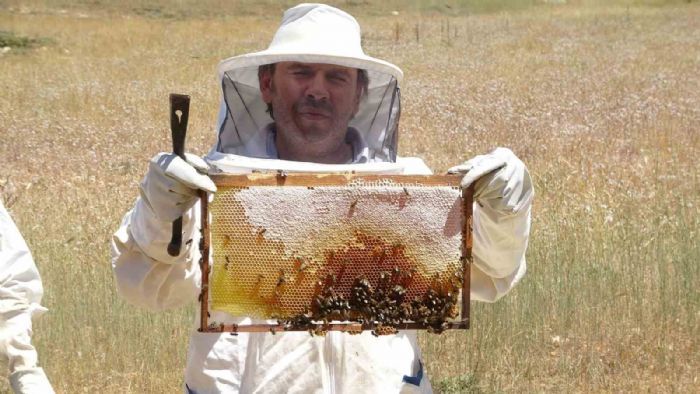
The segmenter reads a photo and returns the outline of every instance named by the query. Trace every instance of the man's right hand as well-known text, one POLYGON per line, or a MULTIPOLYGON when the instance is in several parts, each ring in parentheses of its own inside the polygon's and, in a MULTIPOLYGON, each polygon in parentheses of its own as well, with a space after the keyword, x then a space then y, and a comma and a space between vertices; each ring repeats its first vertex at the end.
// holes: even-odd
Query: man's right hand
POLYGON ((148 204, 159 219, 165 221, 172 221, 179 217, 196 203, 198 189, 212 192, 216 192, 216 186, 206 174, 209 167, 202 159, 192 154, 186 154, 187 161, 172 153, 160 153, 151 159, 148 171, 140 186, 141 197, 148 204))

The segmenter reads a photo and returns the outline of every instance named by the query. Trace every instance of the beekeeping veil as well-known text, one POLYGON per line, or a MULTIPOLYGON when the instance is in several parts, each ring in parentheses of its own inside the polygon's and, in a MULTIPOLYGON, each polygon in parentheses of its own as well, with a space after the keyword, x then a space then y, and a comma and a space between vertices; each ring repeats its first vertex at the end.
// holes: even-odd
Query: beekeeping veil
POLYGON ((359 24, 352 16, 338 9, 323 4, 301 4, 286 11, 269 47, 265 50, 233 57, 222 61, 218 67, 223 96, 218 123, 218 141, 212 152, 228 153, 257 158, 269 158, 267 126, 274 121, 267 112, 267 104, 263 101, 259 87, 258 66, 286 61, 330 64, 366 70, 369 78, 369 84, 366 97, 362 100, 357 114, 348 126, 357 130, 367 146, 367 162, 396 162, 397 128, 400 111, 399 89, 398 85, 403 75, 402 71, 395 65, 366 55, 362 49, 359 24))

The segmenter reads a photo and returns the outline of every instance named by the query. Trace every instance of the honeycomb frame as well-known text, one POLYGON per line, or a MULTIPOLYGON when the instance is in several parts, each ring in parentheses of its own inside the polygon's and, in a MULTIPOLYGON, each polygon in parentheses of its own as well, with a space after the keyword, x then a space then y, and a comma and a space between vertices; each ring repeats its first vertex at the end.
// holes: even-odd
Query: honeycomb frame
MULTIPOLYGON (((329 331, 340 331, 356 334, 369 329, 375 335, 392 334, 402 329, 416 329, 436 333, 449 329, 469 329, 470 265, 472 261, 472 217, 473 187, 461 189, 459 175, 368 175, 346 174, 287 174, 280 172, 239 175, 211 175, 219 190, 210 203, 208 194, 200 191, 202 220, 201 256, 202 284, 200 298, 200 332, 218 333, 308 331, 313 335, 322 335, 329 331), (375 198, 412 198, 418 191, 423 193, 448 188, 456 191, 460 210, 458 262, 450 266, 452 270, 433 274, 428 282, 421 282, 413 266, 401 266, 405 246, 394 243, 390 246, 384 245, 370 235, 354 233, 361 247, 346 246, 338 252, 324 252, 326 265, 306 261, 293 253, 284 257, 291 262, 277 276, 257 274, 245 271, 249 264, 236 264, 240 257, 230 261, 228 251, 224 256, 216 251, 227 250, 230 236, 217 230, 216 203, 228 210, 232 201, 224 201, 226 190, 231 188, 241 190, 271 188, 287 196, 306 196, 303 191, 330 190, 334 192, 352 190, 358 193, 374 193, 375 198), (250 294, 237 298, 243 305, 253 298, 259 307, 252 315, 255 319, 277 320, 276 323, 226 324, 209 321, 210 312, 222 293, 226 299, 229 293, 222 292, 222 279, 232 277, 247 277, 249 283, 258 280, 254 291, 267 294, 267 298, 250 294), (313 273, 309 275, 314 284, 312 293, 305 292, 305 311, 299 309, 298 301, 286 304, 284 294, 294 288, 307 269, 313 273), (405 297, 406 290, 418 288, 425 290, 420 296, 405 297), (343 276, 347 266, 355 267, 358 263, 363 271, 351 270, 353 276, 343 276), (338 270, 324 270, 327 265, 337 267, 342 264, 339 281, 338 270), (229 274, 230 266, 245 270, 229 274), (429 283, 426 288, 412 283, 429 283), (364 250, 365 255, 358 255, 358 250, 364 250), (460 291, 462 295, 460 302, 457 295, 460 291)), ((259 227, 254 231, 242 232, 246 247, 256 244, 268 253, 281 254, 282 250, 278 244, 271 253, 265 227, 259 227)), ((351 199, 347 205, 348 215, 352 216, 357 206, 364 206, 360 199, 351 199)), ((222 309, 216 308, 237 316, 251 316, 245 310, 236 312, 222 309)), ((307 281, 300 288, 309 289, 307 281)), ((237 225, 240 221, 230 220, 237 225)))

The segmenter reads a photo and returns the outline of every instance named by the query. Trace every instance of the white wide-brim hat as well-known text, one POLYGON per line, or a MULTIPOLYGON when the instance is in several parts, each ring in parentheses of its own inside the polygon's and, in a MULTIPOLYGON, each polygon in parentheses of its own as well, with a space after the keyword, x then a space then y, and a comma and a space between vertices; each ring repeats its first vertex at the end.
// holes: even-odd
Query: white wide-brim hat
POLYGON ((404 74, 396 65, 366 55, 362 49, 360 27, 352 16, 336 8, 321 4, 302 4, 287 10, 284 14, 281 25, 267 50, 233 57, 220 62, 218 69, 222 92, 218 123, 218 140, 213 152, 259 158, 269 158, 267 125, 274 122, 262 97, 258 77, 258 66, 286 61, 294 62, 330 64, 366 70, 369 80, 367 91, 359 106, 358 110, 348 126, 356 130, 367 145, 369 161, 395 161, 397 151, 398 123, 400 115, 400 98, 399 83, 404 74))
POLYGON ((366 55, 361 46, 361 28, 353 16, 339 9, 323 4, 301 4, 287 10, 283 16, 281 24, 268 48, 262 51, 236 56, 223 60, 218 67, 219 75, 232 70, 288 61, 331 64, 367 70, 372 74, 376 73, 390 75, 400 83, 404 75, 399 67, 383 60, 366 55))

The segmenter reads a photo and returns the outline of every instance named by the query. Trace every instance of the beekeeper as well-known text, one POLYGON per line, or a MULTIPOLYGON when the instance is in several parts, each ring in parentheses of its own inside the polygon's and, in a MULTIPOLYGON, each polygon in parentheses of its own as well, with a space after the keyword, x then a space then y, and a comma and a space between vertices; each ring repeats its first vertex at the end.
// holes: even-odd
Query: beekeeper
MULTIPOLYGON (((113 267, 120 294, 130 302, 152 310, 172 308, 196 301, 200 292, 199 245, 199 211, 195 197, 197 189, 213 192, 217 189, 205 172, 249 172, 254 169, 324 172, 342 171, 429 174, 429 169, 420 159, 397 157, 397 127, 400 111, 399 85, 403 72, 393 64, 365 55, 360 44, 360 27, 352 16, 336 8, 318 4, 301 4, 285 12, 280 26, 267 50, 233 57, 219 63, 222 98, 215 145, 204 160, 188 154, 187 161, 163 152, 152 159, 136 202, 113 237, 113 267), (183 215, 183 240, 188 240, 177 258, 167 254, 173 219, 183 215)), ((226 392, 265 393, 289 392, 306 393, 428 393, 432 391, 421 360, 415 331, 402 331, 398 334, 376 338, 368 332, 354 336, 332 331, 324 337, 312 337, 306 332, 231 334, 200 333, 194 330, 191 337, 185 380, 187 392, 200 394, 226 392)), ((508 292, 524 275, 533 191, 525 165, 509 150, 500 148, 452 168, 451 172, 464 173, 464 186, 477 180, 474 216, 474 257, 471 276, 472 299, 493 302, 508 292)), ((266 323, 213 310, 211 320, 228 324, 266 323)))
POLYGON ((31 255, 25 242, 6 209, 0 200, 0 357, 8 364, 10 384, 15 393, 50 393, 54 392, 42 368, 37 366, 38 359, 36 350, 31 342, 32 328, 32 317, 47 311, 40 304, 43 293, 42 282, 31 255))

